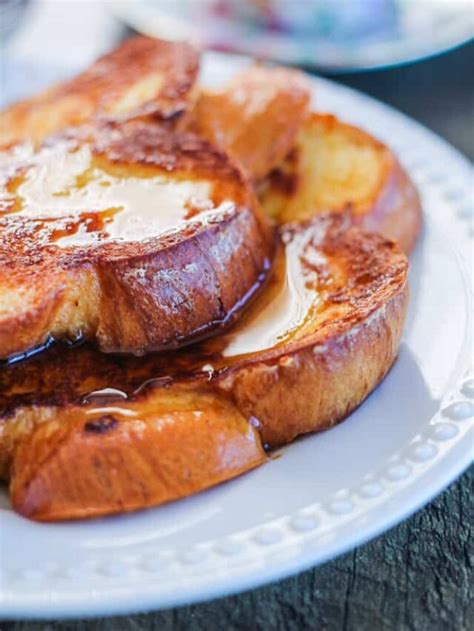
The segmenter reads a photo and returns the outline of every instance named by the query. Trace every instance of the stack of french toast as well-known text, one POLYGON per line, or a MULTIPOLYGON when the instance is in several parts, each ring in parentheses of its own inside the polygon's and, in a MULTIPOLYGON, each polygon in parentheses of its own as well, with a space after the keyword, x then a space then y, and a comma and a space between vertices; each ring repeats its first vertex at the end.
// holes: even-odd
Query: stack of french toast
POLYGON ((357 407, 385 376, 397 356, 407 305, 407 259, 420 231, 421 211, 417 190, 391 150, 365 132, 324 113, 310 111, 310 85, 297 70, 251 65, 216 92, 202 89, 198 84, 199 52, 191 45, 138 37, 129 40, 76 77, 0 112, 0 476, 8 482, 13 509, 29 518, 46 521, 93 517, 152 507, 203 490, 266 463, 270 451, 308 432, 330 428, 357 407))

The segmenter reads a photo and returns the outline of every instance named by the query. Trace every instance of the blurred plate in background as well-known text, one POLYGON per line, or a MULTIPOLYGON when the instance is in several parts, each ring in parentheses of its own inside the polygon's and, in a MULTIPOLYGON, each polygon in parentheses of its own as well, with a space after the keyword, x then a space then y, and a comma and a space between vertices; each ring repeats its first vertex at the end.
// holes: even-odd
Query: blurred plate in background
POLYGON ((206 47, 222 51, 246 53, 259 58, 273 59, 282 62, 318 68, 328 72, 352 71, 393 66, 431 56, 453 48, 471 39, 474 33, 473 6, 471 0, 355 0, 348 2, 335 0, 179 0, 115 0, 108 5, 116 16, 137 31, 164 38, 195 40, 206 47))

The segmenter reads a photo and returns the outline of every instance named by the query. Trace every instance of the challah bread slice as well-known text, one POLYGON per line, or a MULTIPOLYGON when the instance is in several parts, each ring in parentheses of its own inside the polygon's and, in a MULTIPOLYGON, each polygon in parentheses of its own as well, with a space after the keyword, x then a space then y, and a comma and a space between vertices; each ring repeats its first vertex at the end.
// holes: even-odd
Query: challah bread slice
POLYGON ((261 187, 260 198, 265 211, 279 222, 283 223, 308 219, 319 213, 331 211, 337 213, 350 210, 355 223, 370 231, 374 231, 398 242, 403 251, 409 253, 415 245, 422 222, 420 201, 416 188, 391 150, 366 132, 353 126, 345 124, 332 115, 312 113, 300 130, 295 146, 286 159, 269 177, 261 187))
POLYGON ((294 144, 296 137, 309 113, 310 95, 310 83, 303 73, 286 68, 253 65, 234 76, 231 81, 217 91, 201 90, 193 107, 183 121, 186 127, 199 134, 223 150, 240 163, 246 174, 257 183, 282 162, 294 144))
POLYGON ((82 73, 66 82, 57 85, 36 96, 14 104, 0 113, 0 146, 7 146, 24 140, 40 143, 46 136, 70 126, 79 125, 92 118, 124 121, 152 115, 166 120, 186 110, 194 99, 194 87, 199 65, 199 52, 192 46, 186 43, 172 42, 140 36, 126 41, 113 51, 101 57, 82 73))
POLYGON ((239 169, 225 154, 193 134, 175 132, 149 122, 133 121, 121 125, 85 126, 49 139, 39 150, 30 154, 24 146, 11 149, 0 168, 0 358, 27 352, 53 339, 76 340, 80 338, 95 341, 102 351, 139 353, 179 346, 228 324, 263 281, 274 251, 273 236, 263 220, 253 191, 239 169))
POLYGON ((349 215, 320 216, 309 222, 280 227, 280 245, 270 281, 239 322, 229 332, 180 351, 136 358, 101 354, 87 346, 67 350, 56 347, 26 361, 3 367, 0 382, 0 471, 9 481, 14 510, 36 520, 72 519, 122 512, 151 506, 186 495, 232 477, 265 461, 260 445, 270 448, 289 442, 301 434, 331 427, 358 406, 386 374, 397 355, 407 302, 407 260, 394 243, 352 225, 349 215))
POLYGON ((47 521, 86 517, 134 510, 156 505, 194 493, 236 476, 264 462, 266 457, 256 430, 227 398, 194 385, 190 387, 176 385, 156 392, 149 404, 130 404, 123 416, 112 406, 109 413, 91 416, 86 408, 64 409, 56 418, 38 426, 30 438, 20 444, 16 453, 11 488, 13 502, 23 515, 47 521))

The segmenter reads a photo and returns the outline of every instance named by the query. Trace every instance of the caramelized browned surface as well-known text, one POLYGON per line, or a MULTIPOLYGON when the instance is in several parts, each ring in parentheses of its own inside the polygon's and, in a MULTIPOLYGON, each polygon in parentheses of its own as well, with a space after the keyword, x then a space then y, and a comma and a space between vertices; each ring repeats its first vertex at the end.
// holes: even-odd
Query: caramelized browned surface
POLYGON ((93 401, 95 391, 110 387, 125 394, 128 399, 142 398, 155 384, 160 387, 173 379, 199 378, 203 380, 216 379, 233 367, 240 367, 258 361, 274 360, 283 353, 289 353, 345 328, 350 330, 376 308, 375 298, 382 302, 406 273, 406 262, 388 242, 381 242, 380 238, 350 228, 348 215, 336 217, 321 217, 305 226, 283 227, 280 232, 280 244, 271 275, 260 295, 253 301, 239 321, 227 332, 181 350, 138 357, 100 353, 88 345, 74 346, 57 345, 29 360, 4 366, 1 373, 0 406, 7 414, 13 413, 15 408, 27 404, 40 405, 75 404, 89 398, 93 401))
MULTIPOLYGON (((234 327, 185 349, 141 356, 100 353, 90 345, 56 346, 27 360, 0 365, 0 476, 9 479, 13 507, 23 515, 40 520, 72 519, 136 510, 182 497, 231 478, 266 461, 262 446, 275 447, 303 433, 328 428, 351 412, 383 378, 397 355, 407 300, 407 261, 394 244, 354 226, 355 222, 398 239, 405 250, 413 245, 420 222, 419 202, 413 186, 390 151, 368 135, 329 116, 313 115, 295 139, 308 111, 308 87, 297 72, 256 67, 238 77, 219 93, 204 93, 180 127, 194 130, 238 160, 249 177, 256 181, 278 166, 260 192, 267 211, 281 223, 273 274, 234 327)), ((3 187, 0 204, 0 357, 49 341, 49 336, 96 340, 104 350, 141 352, 186 344, 230 322, 263 281, 273 253, 273 243, 246 177, 225 155, 194 134, 174 132, 146 121, 116 123, 155 114, 164 119, 189 106, 195 73, 191 49, 140 38, 111 54, 78 78, 0 116, 0 139, 6 121, 9 132, 36 140, 49 131, 93 117, 103 120, 50 140, 37 156, 9 154, 3 167, 3 187), (104 62, 112 65, 111 77, 104 76, 104 62), (160 66, 153 54, 161 47, 160 66)))
POLYGON ((139 36, 128 40, 115 50, 99 59, 85 71, 69 81, 53 87, 39 95, 13 105, 0 114, 0 147, 24 140, 41 141, 49 134, 71 125, 79 125, 94 116, 119 121, 151 115, 168 118, 186 109, 192 99, 192 92, 198 71, 199 59, 198 52, 189 44, 172 42, 139 36))
POLYGON ((260 218, 254 194, 237 167, 221 152, 191 133, 177 133, 147 122, 132 122, 119 126, 85 127, 52 139, 33 155, 16 148, 4 157, 0 225, 0 357, 27 351, 51 337, 95 339, 103 350, 141 353, 171 345, 175 347, 229 319, 263 280, 273 251, 272 236, 260 218))
POLYGON ((265 462, 266 458, 256 430, 226 398, 194 387, 191 392, 185 387, 176 386, 157 393, 147 412, 141 405, 135 412, 132 405, 123 416, 113 411, 92 413, 84 409, 71 409, 41 426, 22 443, 16 455, 11 487, 12 501, 23 515, 43 520, 69 519, 129 511, 156 505, 191 494, 235 476, 265 462))
POLYGON ((342 122, 332 115, 313 113, 301 129, 295 146, 282 164, 272 172, 260 191, 260 198, 265 211, 281 223, 306 220, 322 212, 352 212, 354 222, 371 231, 379 232, 386 237, 396 240, 405 252, 410 252, 414 246, 421 226, 421 205, 416 189, 391 150, 366 132, 342 122))
POLYGON ((187 126, 220 147, 241 164, 248 176, 257 181, 264 177, 283 160, 293 146, 297 135, 308 115, 310 98, 309 80, 299 71, 282 68, 267 68, 263 66, 253 66, 238 74, 220 90, 215 92, 205 91, 201 92, 187 122, 187 126))
MULTIPOLYGON (((407 260, 392 243, 351 226, 348 216, 320 217, 304 226, 283 227, 280 234, 281 246, 270 282, 239 323, 226 334, 181 351, 138 358, 100 354, 85 346, 72 349, 54 348, 26 361, 3 367, 0 373, 0 408, 3 412, 0 439, 0 469, 7 477, 13 462, 15 508, 38 519, 73 517, 138 508, 134 490, 126 502, 128 485, 135 489, 136 481, 118 475, 117 483, 124 504, 102 498, 96 509, 98 493, 78 492, 74 476, 63 477, 56 502, 55 489, 64 467, 88 472, 92 455, 100 452, 100 434, 92 444, 82 439, 86 417, 120 424, 161 416, 161 401, 169 402, 171 425, 181 423, 179 399, 173 399, 176 389, 185 388, 187 400, 202 393, 228 403, 228 414, 239 414, 257 429, 263 443, 273 447, 293 439, 298 434, 328 427, 345 416, 364 399, 386 373, 396 356, 405 313, 407 260), (55 439, 49 444, 49 435, 66 436, 64 451, 56 452, 55 439), (50 474, 45 473, 36 449, 47 450, 50 474), (290 303, 297 308, 288 315, 290 303), (20 446, 39 445, 33 449, 20 446)), ((183 449, 198 449, 201 434, 194 429, 189 431, 183 449)), ((151 451, 153 446, 133 439, 123 450, 151 451)), ((152 493, 141 505, 146 506, 162 501, 152 493)), ((151 472, 144 483, 155 488, 151 472)), ((171 428, 169 450, 176 449, 171 428)), ((144 459, 159 457, 146 453, 144 459)), ((170 492, 162 497, 178 497, 170 492)))

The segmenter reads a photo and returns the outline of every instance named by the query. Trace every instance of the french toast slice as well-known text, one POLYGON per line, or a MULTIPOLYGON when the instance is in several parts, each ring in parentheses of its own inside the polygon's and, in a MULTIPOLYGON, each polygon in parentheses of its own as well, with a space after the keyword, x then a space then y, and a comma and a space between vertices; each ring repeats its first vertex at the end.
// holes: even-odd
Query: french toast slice
POLYGON ((255 194, 238 167, 224 154, 194 134, 176 132, 146 121, 132 121, 118 125, 83 126, 49 139, 36 153, 21 145, 4 154, 0 169, 0 357, 24 353, 55 339, 93 339, 103 351, 143 353, 168 347, 177 347, 229 323, 262 282, 269 267, 274 248, 273 235, 260 215, 255 194))
POLYGON ((234 76, 230 82, 217 91, 202 90, 184 122, 186 126, 222 149, 241 164, 246 174, 254 181, 258 182, 281 163, 294 145, 296 137, 308 115, 311 95, 309 80, 299 71, 279 67, 273 68, 260 65, 253 65, 234 76))
POLYGON ((239 322, 225 334, 175 352, 141 357, 104 355, 87 346, 71 349, 56 347, 26 361, 4 366, 0 371, 0 473, 10 481, 11 500, 16 511, 30 518, 43 521, 97 516, 154 506, 229 479, 265 461, 264 450, 289 442, 302 433, 329 428, 356 408, 387 373, 397 354, 407 303, 407 259, 393 242, 354 226, 349 214, 322 215, 310 221, 279 228, 279 245, 271 278, 239 322))
POLYGON ((354 222, 368 230, 378 232, 388 238, 396 240, 404 252, 408 253, 413 249, 420 231, 422 218, 420 201, 416 188, 392 151, 365 131, 342 122, 332 115, 312 113, 300 130, 295 146, 283 163, 276 168, 262 185, 259 194, 260 200, 265 211, 279 222, 300 221, 328 211, 339 213, 348 210, 352 212, 354 222))
POLYGON ((199 53, 194 47, 186 43, 172 42, 141 36, 128 40, 113 51, 101 57, 86 70, 71 80, 55 86, 34 97, 15 104, 0 113, 0 146, 8 146, 24 140, 39 143, 47 136, 66 127, 79 125, 94 117, 117 121, 123 121, 152 115, 162 119, 169 119, 186 110, 194 99, 194 86, 199 66, 199 53))

